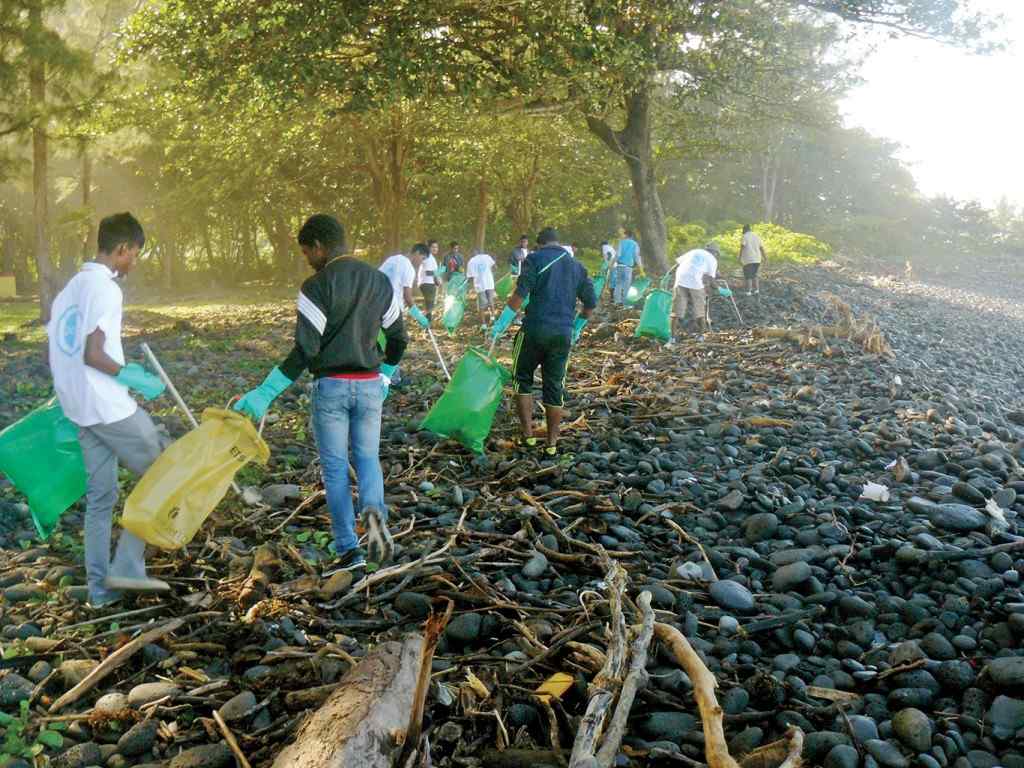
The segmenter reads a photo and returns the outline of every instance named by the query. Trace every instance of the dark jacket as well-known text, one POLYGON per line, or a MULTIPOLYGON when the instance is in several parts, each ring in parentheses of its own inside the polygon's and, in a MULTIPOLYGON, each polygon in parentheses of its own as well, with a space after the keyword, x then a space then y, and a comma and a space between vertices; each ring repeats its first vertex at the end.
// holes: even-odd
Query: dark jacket
POLYGON ((594 309, 597 303, 593 285, 584 267, 563 246, 552 244, 528 254, 517 282, 516 292, 521 297, 530 299, 525 311, 523 327, 527 333, 541 333, 547 335, 571 335, 575 318, 577 301, 581 301, 586 309, 594 309))
POLYGON ((397 366, 408 343, 402 316, 403 301, 395 295, 387 277, 377 269, 353 258, 341 257, 333 260, 304 282, 298 295, 295 346, 280 367, 284 374, 294 380, 307 368, 316 377, 344 373, 376 372, 382 362, 397 366), (383 356, 377 344, 377 338, 382 328, 388 341, 383 356))

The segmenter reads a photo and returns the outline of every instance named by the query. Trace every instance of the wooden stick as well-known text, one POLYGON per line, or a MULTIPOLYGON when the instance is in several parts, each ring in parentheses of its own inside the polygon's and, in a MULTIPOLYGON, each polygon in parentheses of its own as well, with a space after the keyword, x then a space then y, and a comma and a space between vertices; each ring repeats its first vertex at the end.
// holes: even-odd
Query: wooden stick
POLYGON ((221 733, 238 762, 240 768, 251 768, 251 765, 240 748, 234 735, 223 719, 218 710, 214 709, 213 716, 221 733))
POLYGON ((629 670, 620 692, 618 702, 597 756, 599 768, 612 768, 626 730, 628 717, 637 692, 647 684, 646 663, 648 651, 652 640, 654 627, 654 614, 651 604, 652 596, 650 592, 644 591, 639 595, 637 602, 642 614, 642 622, 641 627, 633 644, 629 670))
POLYGON ((432 613, 426 622, 419 672, 403 748, 395 765, 401 765, 415 753, 419 747, 427 696, 431 680, 433 659, 437 644, 453 613, 454 603, 449 600, 445 612, 440 615, 432 613))
POLYGON ((673 627, 662 623, 655 623, 654 632, 658 640, 666 644, 678 663, 682 666, 693 683, 695 697, 701 717, 705 740, 705 754, 709 768, 739 768, 738 763, 730 755, 725 738, 723 723, 723 712, 716 699, 715 692, 717 681, 683 634, 673 627))
POLYGON ((170 633, 175 631, 185 624, 187 618, 178 618, 151 630, 135 638, 111 654, 79 683, 55 701, 49 709, 49 713, 53 714, 68 705, 75 702, 93 688, 104 678, 120 666, 146 645, 150 644, 170 633))

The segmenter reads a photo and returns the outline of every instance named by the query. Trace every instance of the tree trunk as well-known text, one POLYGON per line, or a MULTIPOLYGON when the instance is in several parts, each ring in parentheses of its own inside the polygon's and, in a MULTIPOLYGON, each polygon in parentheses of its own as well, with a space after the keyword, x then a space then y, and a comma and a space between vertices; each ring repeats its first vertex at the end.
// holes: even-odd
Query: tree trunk
POLYGON ((479 182, 478 208, 475 232, 475 248, 481 251, 485 251, 485 245, 490 202, 490 192, 488 184, 486 180, 481 178, 479 182))
POLYGON ((168 294, 172 291, 174 282, 174 263, 177 257, 177 247, 169 241, 165 241, 161 245, 160 249, 162 281, 162 289, 168 294))
POLYGON ((610 150, 624 159, 629 170, 636 206, 642 258, 646 266, 651 270, 659 273, 667 270, 667 232, 663 207, 660 199, 653 161, 650 99, 652 86, 648 84, 629 94, 625 100, 626 124, 622 130, 615 131, 601 118, 586 116, 588 127, 610 150))
POLYGON ((397 253, 401 250, 407 198, 410 181, 407 172, 410 143, 407 133, 409 129, 402 114, 393 109, 387 135, 382 138, 375 134, 374 129, 365 125, 361 127, 366 153, 366 169, 370 177, 373 196, 381 218, 383 239, 387 254, 397 253))
MULTIPOLYGON (((33 210, 36 263, 39 283, 40 319, 44 325, 49 322, 52 303, 57 291, 56 279, 50 253, 49 240, 48 183, 47 177, 48 147, 46 128, 46 76, 44 60, 37 55, 31 58, 29 73, 30 96, 33 106, 40 114, 32 126, 33 158, 33 210)), ((31 6, 29 13, 29 24, 37 35, 42 36, 42 17, 41 4, 37 2, 31 6)))
POLYGON ((80 147, 81 169, 81 185, 83 214, 86 218, 85 232, 82 247, 82 262, 89 260, 94 253, 97 246, 95 241, 96 233, 96 225, 94 213, 91 207, 91 190, 92 162, 87 141, 82 140, 80 147))
POLYGON ((344 768, 357 765, 363 768, 391 768, 401 752, 413 704, 423 645, 423 638, 413 634, 402 642, 390 641, 380 644, 345 675, 337 688, 315 714, 305 720, 297 732, 295 741, 280 752, 273 764, 274 768, 344 768))
POLYGON ((511 195, 511 200, 507 207, 507 213, 511 221, 516 234, 530 234, 534 227, 534 195, 539 176, 540 166, 540 153, 535 153, 531 161, 529 170, 521 182, 517 178, 513 183, 517 184, 511 195))

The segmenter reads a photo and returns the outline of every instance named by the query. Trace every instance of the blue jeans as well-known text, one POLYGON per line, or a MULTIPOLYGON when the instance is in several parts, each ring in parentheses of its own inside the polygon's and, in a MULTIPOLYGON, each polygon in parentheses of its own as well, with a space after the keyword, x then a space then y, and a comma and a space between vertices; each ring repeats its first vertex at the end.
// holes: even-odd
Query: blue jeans
POLYGON ((341 554, 356 547, 358 542, 355 530, 355 512, 349 481, 349 451, 350 447, 358 484, 359 508, 377 507, 386 520, 387 512, 384 502, 384 485, 379 453, 382 411, 382 384, 379 378, 367 380, 351 380, 320 378, 315 381, 312 397, 312 425, 319 452, 327 501, 331 519, 336 553, 341 554))
POLYGON ((614 302, 621 305, 625 303, 627 295, 632 283, 632 274, 633 268, 630 266, 617 265, 615 269, 614 294, 614 302))

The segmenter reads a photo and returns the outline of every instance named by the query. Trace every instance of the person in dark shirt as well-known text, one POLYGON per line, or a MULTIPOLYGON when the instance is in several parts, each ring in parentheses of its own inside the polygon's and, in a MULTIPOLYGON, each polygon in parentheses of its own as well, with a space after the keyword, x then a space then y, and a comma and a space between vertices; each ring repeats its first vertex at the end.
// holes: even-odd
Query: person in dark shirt
POLYGON ((271 371, 262 384, 244 395, 234 408, 259 421, 273 400, 308 368, 314 378, 311 402, 313 431, 318 446, 328 507, 331 515, 335 550, 343 568, 357 568, 366 562, 356 537, 353 499, 349 485, 349 449, 357 476, 360 508, 374 547, 369 556, 379 562, 389 559, 392 541, 386 525, 387 513, 379 454, 382 408, 390 380, 408 344, 402 317, 402 300, 383 273, 361 261, 343 256, 345 248, 344 231, 337 219, 322 213, 310 217, 297 234, 300 247, 315 274, 304 282, 298 296, 295 344, 286 359, 271 371), (387 346, 382 353, 376 341, 383 328, 387 346))
POLYGON ((557 455, 557 442, 564 410, 564 388, 569 356, 575 332, 590 315, 597 304, 593 285, 585 269, 558 240, 557 230, 549 227, 538 234, 538 249, 525 258, 516 289, 492 330, 492 336, 496 339, 509 327, 517 312, 528 298, 523 324, 514 342, 514 380, 523 446, 533 446, 537 444, 532 425, 534 375, 537 368, 541 367, 543 402, 547 425, 547 441, 544 452, 551 457, 557 455), (577 302, 582 302, 582 309, 576 318, 577 302))
POLYGON ((522 235, 519 240, 518 245, 512 251, 509 257, 510 270, 512 274, 518 276, 521 271, 522 264, 525 260, 529 252, 529 239, 527 235, 522 235))

